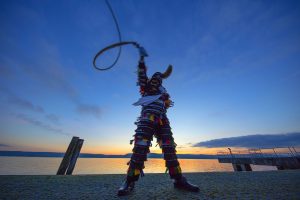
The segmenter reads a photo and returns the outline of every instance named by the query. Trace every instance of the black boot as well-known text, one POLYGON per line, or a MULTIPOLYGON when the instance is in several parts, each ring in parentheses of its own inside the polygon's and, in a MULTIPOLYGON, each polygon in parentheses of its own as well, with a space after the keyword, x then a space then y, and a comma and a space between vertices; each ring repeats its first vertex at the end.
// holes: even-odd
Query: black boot
POLYGON ((175 179, 174 186, 175 188, 179 189, 183 189, 189 191, 195 192, 199 192, 200 191, 199 187, 188 182, 185 177, 182 176, 180 179, 175 179))
POLYGON ((125 180, 120 187, 118 191, 118 196, 121 196, 128 195, 134 188, 135 183, 134 182, 130 182, 127 180, 125 180))

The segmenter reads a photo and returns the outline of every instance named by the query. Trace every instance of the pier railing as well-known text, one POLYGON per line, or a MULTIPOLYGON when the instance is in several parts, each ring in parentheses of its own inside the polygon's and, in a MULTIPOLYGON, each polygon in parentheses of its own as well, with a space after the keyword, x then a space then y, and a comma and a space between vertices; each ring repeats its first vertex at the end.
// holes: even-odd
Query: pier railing
POLYGON ((269 157, 273 158, 284 157, 295 157, 295 158, 300 156, 300 147, 278 147, 276 148, 259 148, 243 150, 233 150, 229 148, 228 147, 228 151, 219 151, 217 154, 219 158, 233 158, 231 157, 238 158, 262 158, 269 157))
POLYGON ((220 163, 232 163, 235 171, 252 171, 250 164, 261 165, 266 165, 275 166, 279 169, 300 169, 300 147, 279 147, 277 148, 260 148, 244 150, 233 150, 230 148, 228 148, 228 151, 222 151, 218 152, 218 159, 220 163))

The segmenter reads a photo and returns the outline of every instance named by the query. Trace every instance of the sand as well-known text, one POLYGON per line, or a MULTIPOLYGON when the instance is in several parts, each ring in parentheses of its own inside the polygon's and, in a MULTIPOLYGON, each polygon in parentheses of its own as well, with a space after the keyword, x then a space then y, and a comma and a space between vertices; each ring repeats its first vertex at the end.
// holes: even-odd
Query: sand
POLYGON ((194 173, 186 173, 185 175, 191 182, 200 186, 201 190, 198 194, 179 190, 173 188, 172 180, 165 174, 147 174, 137 182, 134 192, 128 196, 119 198, 116 194, 119 186, 124 179, 125 175, 113 174, 115 175, 82 175, 66 176, 44 175, 34 175, 0 176, 0 199, 95 199, 140 199, 144 200, 149 199, 210 199, 282 199, 300 199, 300 170, 288 170, 284 171, 246 172, 216 172, 194 173))

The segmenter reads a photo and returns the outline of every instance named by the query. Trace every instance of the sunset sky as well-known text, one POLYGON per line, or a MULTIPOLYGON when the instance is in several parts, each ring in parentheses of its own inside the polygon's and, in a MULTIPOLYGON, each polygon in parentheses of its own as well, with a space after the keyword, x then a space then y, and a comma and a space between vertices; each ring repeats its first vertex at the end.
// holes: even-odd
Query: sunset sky
MULTIPOLYGON (((149 76, 158 71, 164 71, 169 64, 174 65, 173 74, 163 83, 176 105, 167 111, 179 153, 214 153, 229 146, 245 148, 300 145, 300 1, 247 1, 159 0, 111 0, 110 2, 118 18, 123 40, 136 41, 145 47, 150 56, 146 60, 149 76)), ((139 97, 139 89, 136 85, 136 70, 139 52, 131 46, 124 47, 119 62, 113 69, 104 72, 95 70, 92 65, 93 56, 102 48, 118 41, 116 28, 112 17, 104 1, 100 0, 81 1, 77 0, 45 0, 41 1, 29 0, 2 0, 0 7, 0 150, 45 151, 64 152, 73 135, 82 137, 85 141, 81 152, 88 153, 123 154, 131 152, 132 147, 129 143, 135 130, 134 123, 140 112, 140 108, 132 105, 139 97)), ((107 65, 113 62, 117 52, 113 50, 98 59, 97 65, 107 65)), ((155 139, 150 152, 160 152, 155 139)))

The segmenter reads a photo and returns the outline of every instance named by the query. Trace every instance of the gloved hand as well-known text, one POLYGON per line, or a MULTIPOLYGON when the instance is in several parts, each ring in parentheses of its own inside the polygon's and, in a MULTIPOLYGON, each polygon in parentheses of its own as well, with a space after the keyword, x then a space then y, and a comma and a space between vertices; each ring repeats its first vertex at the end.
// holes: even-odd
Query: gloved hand
POLYGON ((145 49, 143 49, 145 48, 141 46, 137 49, 139 49, 139 53, 141 57, 148 57, 148 55, 145 49))

